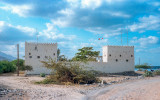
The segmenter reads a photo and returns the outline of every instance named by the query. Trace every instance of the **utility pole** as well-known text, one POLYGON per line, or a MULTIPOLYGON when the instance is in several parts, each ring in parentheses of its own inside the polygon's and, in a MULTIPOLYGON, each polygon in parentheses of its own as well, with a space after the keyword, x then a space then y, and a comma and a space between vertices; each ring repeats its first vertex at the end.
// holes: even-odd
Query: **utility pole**
POLYGON ((139 58, 139 66, 140 64, 140 56, 139 58))
POLYGON ((127 28, 127 47, 128 45, 128 26, 127 28))
POLYGON ((17 76, 19 76, 19 44, 17 44, 17 76))
POLYGON ((38 35, 37 28, 36 28, 37 40, 37 45, 38 43, 38 35))
POLYGON ((122 29, 121 31, 121 46, 122 44, 122 29))

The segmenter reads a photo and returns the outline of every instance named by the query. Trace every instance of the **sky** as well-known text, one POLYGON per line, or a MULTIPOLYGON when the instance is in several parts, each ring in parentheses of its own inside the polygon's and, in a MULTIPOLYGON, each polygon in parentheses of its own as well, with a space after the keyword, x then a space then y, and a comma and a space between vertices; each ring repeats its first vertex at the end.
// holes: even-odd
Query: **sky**
MULTIPOLYGON (((20 56, 22 59, 25 55, 25 41, 30 42, 37 42, 37 36, 38 38, 38 42, 45 43, 58 43, 58 47, 65 56, 70 59, 70 58, 74 57, 77 50, 83 47, 93 47, 93 49, 98 51, 102 51, 102 47, 106 45, 127 45, 127 32, 128 34, 128 46, 135 46, 135 64, 139 64, 139 57, 141 62, 141 64, 146 63, 153 66, 157 66, 160 65, 160 15, 160 0, 0 0, 0 51, 13 56, 16 57, 16 44, 20 44, 20 56), (121 41, 121 33, 122 35, 122 44, 121 41)), ((102 52, 99 54, 102 55, 102 52)))

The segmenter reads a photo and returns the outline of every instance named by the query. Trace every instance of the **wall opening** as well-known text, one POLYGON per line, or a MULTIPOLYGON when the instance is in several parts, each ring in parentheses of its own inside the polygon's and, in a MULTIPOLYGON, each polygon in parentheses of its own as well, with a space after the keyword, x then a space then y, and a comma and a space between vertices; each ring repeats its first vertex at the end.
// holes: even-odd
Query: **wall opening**
POLYGON ((116 62, 118 62, 118 59, 116 59, 116 62))
POLYGON ((126 63, 127 62, 130 60, 126 59, 126 63))
POLYGON ((37 56, 38 60, 40 57, 41 56, 37 56))
POLYGON ((46 60, 48 57, 49 56, 45 56, 46 60))

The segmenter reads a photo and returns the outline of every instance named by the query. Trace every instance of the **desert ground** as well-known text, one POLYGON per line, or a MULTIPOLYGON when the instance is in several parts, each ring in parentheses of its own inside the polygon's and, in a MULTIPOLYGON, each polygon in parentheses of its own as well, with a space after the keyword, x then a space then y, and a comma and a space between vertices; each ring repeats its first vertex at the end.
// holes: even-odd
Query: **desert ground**
POLYGON ((84 85, 46 85, 42 85, 34 84, 35 81, 39 81, 44 79, 44 78, 37 76, 33 76, 23 77, 19 76, 19 77, 11 75, 9 76, 3 75, 1 76, 0 77, 0 100, 51 100, 159 100, 160 96, 160 78, 159 76, 148 78, 142 78, 139 76, 125 76, 99 77, 102 79, 106 81, 107 82, 106 84, 102 84, 84 85))

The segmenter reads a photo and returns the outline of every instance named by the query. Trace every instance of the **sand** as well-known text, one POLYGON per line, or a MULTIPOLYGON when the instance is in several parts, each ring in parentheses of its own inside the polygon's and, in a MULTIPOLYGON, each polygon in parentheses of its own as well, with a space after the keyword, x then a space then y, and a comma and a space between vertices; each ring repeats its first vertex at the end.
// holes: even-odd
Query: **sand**
POLYGON ((146 78, 142 80, 139 80, 126 82, 119 84, 115 84, 104 88, 97 91, 93 91, 90 93, 88 95, 87 99, 90 100, 160 100, 160 77, 155 77, 151 78, 146 78))
MULTIPOLYGON (((109 85, 102 85, 98 84, 92 85, 75 85, 71 86, 61 85, 40 85, 34 84, 35 81, 39 81, 44 79, 44 78, 37 76, 24 77, 10 76, 0 76, 0 85, 3 85, 8 86, 13 89, 18 89, 23 90, 23 92, 27 94, 24 95, 25 100, 159 100, 160 96, 160 77, 147 78, 143 79, 135 80, 128 80, 128 78, 132 78, 129 76, 124 76, 116 77, 110 78, 112 77, 100 77, 103 79, 107 81, 111 81, 117 80, 121 82, 109 85), (127 80, 123 81, 121 81, 125 79, 127 79, 127 80)), ((0 100, 2 100, 1 96, 0 100)))

